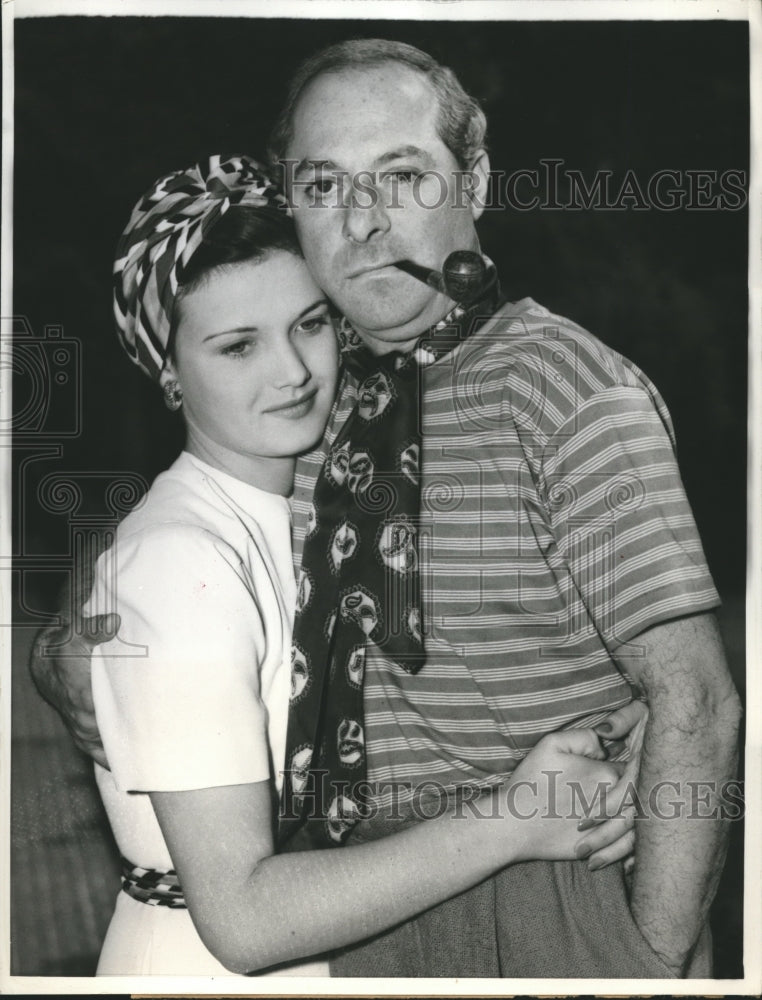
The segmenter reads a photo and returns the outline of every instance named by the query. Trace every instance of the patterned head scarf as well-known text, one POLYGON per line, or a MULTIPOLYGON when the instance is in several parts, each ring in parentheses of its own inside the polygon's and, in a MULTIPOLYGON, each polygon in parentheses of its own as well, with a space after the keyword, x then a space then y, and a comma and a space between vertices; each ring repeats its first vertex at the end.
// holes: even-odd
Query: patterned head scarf
POLYGON ((119 338, 132 361, 153 379, 158 379, 164 365, 172 324, 173 309, 186 267, 207 234, 232 205, 254 207, 284 213, 288 211, 287 202, 259 163, 249 157, 214 155, 199 165, 161 177, 139 201, 118 244, 114 272, 114 310, 119 338))

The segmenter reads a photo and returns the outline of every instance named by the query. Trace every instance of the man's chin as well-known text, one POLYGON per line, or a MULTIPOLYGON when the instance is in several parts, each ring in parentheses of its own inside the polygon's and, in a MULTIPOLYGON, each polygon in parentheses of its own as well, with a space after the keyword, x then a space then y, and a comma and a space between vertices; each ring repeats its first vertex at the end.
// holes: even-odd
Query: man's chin
POLYGON ((450 305, 449 299, 442 295, 436 295, 435 301, 426 296, 421 300, 405 303, 405 308, 400 308, 399 297, 391 297, 375 302, 367 296, 355 297, 344 304, 344 314, 359 334, 368 341, 398 346, 415 339, 445 315, 450 305))

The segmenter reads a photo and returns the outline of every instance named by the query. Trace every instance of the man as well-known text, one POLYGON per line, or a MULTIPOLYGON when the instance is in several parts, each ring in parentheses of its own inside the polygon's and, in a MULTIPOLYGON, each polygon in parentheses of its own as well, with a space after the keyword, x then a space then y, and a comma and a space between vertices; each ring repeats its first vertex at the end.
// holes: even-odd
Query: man
MULTIPOLYGON (((451 73, 409 45, 372 40, 341 44, 319 54, 298 73, 273 139, 308 265, 373 356, 405 357, 436 326, 455 329, 457 345, 420 370, 422 428, 421 507, 417 524, 426 658, 422 669, 407 670, 374 643, 367 646, 363 695, 367 775, 387 811, 435 780, 441 788, 487 784, 510 771, 542 734, 564 726, 594 724, 631 701, 634 684, 650 702, 639 781, 636 863, 629 896, 619 867, 591 872, 582 858, 578 863, 520 865, 338 959, 334 971, 344 975, 710 976, 704 923, 724 857, 724 825, 719 819, 687 820, 697 786, 706 790, 703 812, 715 810, 722 782, 732 776, 739 709, 710 610, 718 603, 677 473, 668 415, 655 389, 639 370, 577 327, 530 301, 488 306, 494 315, 474 331, 444 292, 393 266, 401 259, 438 270, 452 250, 479 250, 475 224, 482 213, 489 176, 484 117, 451 73)), ((305 534, 313 490, 321 469, 359 457, 372 464, 371 452, 337 454, 331 444, 357 402, 358 378, 346 374, 322 453, 307 457, 298 471, 295 499, 297 553, 305 534)), ((50 701, 88 700, 87 687, 38 658, 34 675, 50 701)), ((74 706, 69 723, 94 743, 88 715, 74 706)))

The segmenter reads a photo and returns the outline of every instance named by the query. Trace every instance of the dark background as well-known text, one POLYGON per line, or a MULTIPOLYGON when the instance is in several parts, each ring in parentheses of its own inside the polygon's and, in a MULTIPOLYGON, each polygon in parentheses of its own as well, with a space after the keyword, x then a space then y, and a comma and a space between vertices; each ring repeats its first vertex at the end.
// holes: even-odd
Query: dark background
MULTIPOLYGON (((44 558, 67 549, 67 518, 42 508, 35 491, 41 478, 55 468, 69 472, 134 471, 149 480, 169 463, 181 446, 177 425, 167 416, 155 387, 127 362, 116 343, 111 316, 110 275, 115 242, 138 195, 158 176, 215 152, 245 152, 264 158, 265 140, 291 73, 304 56, 335 40, 364 35, 398 38, 420 46, 451 67, 488 112, 492 168, 507 171, 539 168, 541 158, 559 158, 591 180, 597 170, 610 169, 619 180, 632 168, 644 187, 657 170, 748 170, 748 28, 740 22, 574 22, 518 23, 58 17, 15 22, 16 73, 14 211, 15 313, 25 316, 38 343, 51 323, 81 343, 81 366, 51 404, 45 440, 56 442, 57 408, 78 405, 66 393, 82 389, 82 433, 64 440, 58 459, 41 459, 17 473, 16 506, 19 567, 18 620, 30 630, 53 608, 62 573, 44 558)), ((554 210, 488 211, 479 226, 483 248, 497 263, 510 298, 530 295, 554 311, 571 317, 640 365, 660 388, 675 421, 680 465, 714 577, 725 602, 723 625, 736 681, 742 689, 746 503, 747 224, 746 210, 554 210)), ((739 974, 741 890, 739 831, 715 918, 719 975, 739 974)), ((85 503, 97 515, 103 491, 96 477, 82 479, 85 503)), ((14 413, 28 388, 23 371, 17 373, 14 413)))

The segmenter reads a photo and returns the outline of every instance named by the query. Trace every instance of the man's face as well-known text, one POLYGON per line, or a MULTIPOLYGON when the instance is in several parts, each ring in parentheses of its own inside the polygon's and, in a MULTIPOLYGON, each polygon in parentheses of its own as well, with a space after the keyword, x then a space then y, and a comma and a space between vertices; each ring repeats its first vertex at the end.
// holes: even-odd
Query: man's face
POLYGON ((456 158, 439 137, 436 126, 438 107, 436 95, 425 77, 402 64, 390 63, 367 69, 353 69, 319 76, 306 88, 295 109, 292 139, 285 157, 296 164, 287 183, 301 244, 308 264, 316 280, 378 354, 405 345, 443 316, 452 304, 447 297, 391 265, 395 260, 406 259, 440 270, 448 254, 457 249, 479 249, 474 222, 480 211, 462 191, 471 179, 461 176, 456 158))

